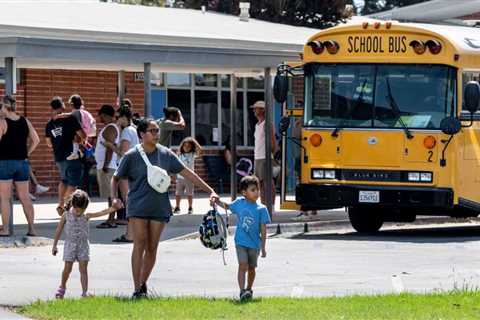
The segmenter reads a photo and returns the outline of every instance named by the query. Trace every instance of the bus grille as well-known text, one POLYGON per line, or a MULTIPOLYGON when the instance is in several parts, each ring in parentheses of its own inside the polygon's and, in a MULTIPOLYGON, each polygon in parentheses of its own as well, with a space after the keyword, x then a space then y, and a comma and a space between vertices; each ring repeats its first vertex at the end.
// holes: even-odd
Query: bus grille
POLYGON ((385 170, 368 170, 346 169, 342 169, 340 172, 340 180, 361 181, 375 181, 398 182, 406 181, 405 176, 408 172, 385 170))

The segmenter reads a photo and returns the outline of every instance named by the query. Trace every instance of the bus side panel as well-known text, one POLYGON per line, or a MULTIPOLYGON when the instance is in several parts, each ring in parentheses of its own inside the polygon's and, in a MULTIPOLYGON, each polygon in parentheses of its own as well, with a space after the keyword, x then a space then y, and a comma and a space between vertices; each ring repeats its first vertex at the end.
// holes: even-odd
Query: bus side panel
POLYGON ((480 206, 480 127, 478 123, 474 123, 474 127, 463 129, 461 134, 453 138, 458 139, 457 143, 459 151, 457 155, 458 163, 458 179, 456 191, 458 198, 462 198, 470 201, 477 202, 480 206))

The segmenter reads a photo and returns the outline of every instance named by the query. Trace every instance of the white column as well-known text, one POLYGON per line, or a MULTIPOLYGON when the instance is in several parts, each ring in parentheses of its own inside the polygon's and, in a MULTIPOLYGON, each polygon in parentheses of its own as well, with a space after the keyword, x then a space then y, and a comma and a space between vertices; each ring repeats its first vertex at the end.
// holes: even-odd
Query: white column
POLYGON ((144 64, 144 110, 145 114, 148 118, 152 116, 152 110, 151 89, 151 63, 147 62, 145 63, 144 64))

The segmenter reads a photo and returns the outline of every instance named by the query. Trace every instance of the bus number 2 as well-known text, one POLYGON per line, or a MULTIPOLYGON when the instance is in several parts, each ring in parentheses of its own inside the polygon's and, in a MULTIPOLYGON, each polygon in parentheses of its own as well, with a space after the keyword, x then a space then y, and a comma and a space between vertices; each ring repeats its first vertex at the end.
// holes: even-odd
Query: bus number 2
POLYGON ((428 151, 428 157, 427 161, 429 162, 433 162, 432 158, 433 156, 433 151, 428 151))

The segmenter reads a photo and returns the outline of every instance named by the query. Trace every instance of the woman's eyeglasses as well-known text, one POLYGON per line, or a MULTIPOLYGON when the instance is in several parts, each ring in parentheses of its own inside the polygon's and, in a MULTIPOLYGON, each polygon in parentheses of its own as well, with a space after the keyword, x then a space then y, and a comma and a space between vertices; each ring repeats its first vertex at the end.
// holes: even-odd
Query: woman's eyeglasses
POLYGON ((155 128, 151 129, 146 130, 146 131, 151 133, 152 134, 158 134, 160 130, 161 129, 155 128))

